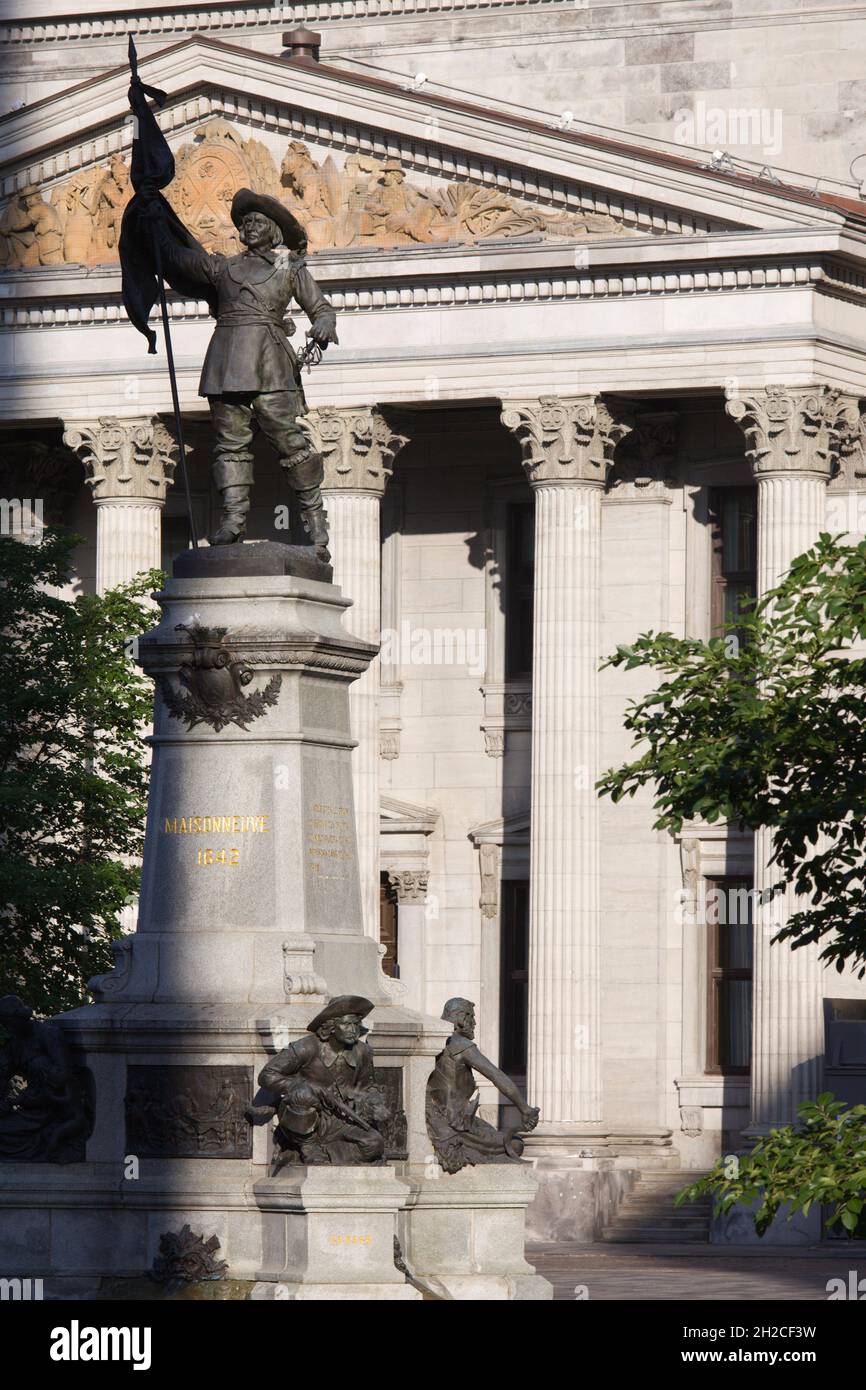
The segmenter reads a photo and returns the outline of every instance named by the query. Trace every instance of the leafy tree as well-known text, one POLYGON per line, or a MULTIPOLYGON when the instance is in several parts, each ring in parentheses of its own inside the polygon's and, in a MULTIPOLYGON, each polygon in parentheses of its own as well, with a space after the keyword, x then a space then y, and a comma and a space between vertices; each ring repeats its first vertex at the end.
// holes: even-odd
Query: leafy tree
POLYGON ((0 994, 17 992, 43 1015, 82 1004, 87 978, 111 967, 110 943, 120 935, 119 912, 138 887, 148 772, 142 753, 142 729, 151 716, 152 686, 139 675, 128 654, 130 641, 153 625, 153 609, 142 600, 161 580, 155 571, 103 596, 79 595, 71 600, 52 591, 67 584, 76 536, 49 529, 38 546, 0 537, 0 846, 0 994))
POLYGON ((849 965, 866 972, 866 594, 866 542, 853 546, 823 534, 814 547, 798 558, 778 586, 738 616, 723 635, 706 642, 652 631, 619 648, 605 665, 627 668, 648 667, 661 676, 658 686, 628 707, 625 724, 643 750, 636 759, 604 774, 598 791, 617 801, 649 783, 655 786, 656 827, 676 832, 692 817, 733 822, 749 828, 773 827, 774 859, 780 873, 776 893, 790 883, 806 901, 772 939, 799 947, 811 941, 822 943, 821 957, 842 971, 849 965))
POLYGON ((753 1216, 757 1235, 763 1236, 783 1204, 790 1204, 789 1221, 799 1210, 805 1217, 815 1203, 831 1208, 825 1224, 828 1228, 839 1222, 850 1235, 863 1229, 866 1186, 866 1104, 847 1109, 827 1091, 814 1101, 799 1105, 800 1127, 785 1126, 759 1138, 748 1154, 724 1156, 709 1173, 679 1193, 675 1200, 676 1206, 707 1193, 715 1193, 715 1214, 725 1213, 736 1203, 761 1202, 753 1216))
MULTIPOLYGON (((841 971, 852 965, 862 979, 866 964, 866 542, 853 546, 823 534, 812 549, 796 559, 780 585, 740 613, 721 636, 706 642, 650 632, 617 649, 607 666, 651 669, 661 677, 656 688, 629 706, 625 724, 642 750, 636 759, 603 775, 597 789, 617 801, 649 783, 655 786, 656 827, 678 832, 693 816, 773 829, 773 858, 780 872, 774 893, 792 884, 805 903, 772 938, 795 949, 813 941, 822 945, 821 957, 841 971)), ((866 1106, 846 1107, 827 1093, 799 1107, 800 1126, 781 1127, 758 1139, 748 1153, 724 1157, 708 1175, 679 1194, 677 1203, 714 1191, 717 1212, 760 1199, 753 1221, 762 1236, 783 1203, 806 1214, 815 1201, 831 1207, 828 1226, 840 1221, 849 1233, 862 1228, 866 1187, 866 1106)))

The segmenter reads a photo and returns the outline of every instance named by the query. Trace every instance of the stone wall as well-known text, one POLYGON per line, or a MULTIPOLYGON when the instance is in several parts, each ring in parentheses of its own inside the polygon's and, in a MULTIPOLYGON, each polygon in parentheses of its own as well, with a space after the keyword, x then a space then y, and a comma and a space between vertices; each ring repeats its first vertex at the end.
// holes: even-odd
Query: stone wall
MULTIPOLYGON (((640 0, 614 5, 601 0, 493 0, 483 4, 465 0, 391 0, 347 0, 343 3, 294 5, 290 13, 322 30, 322 59, 387 74, 424 72, 428 78, 489 99, 521 104, 529 115, 573 113, 573 118, 701 149, 725 148, 731 155, 827 178, 848 179, 851 159, 866 151, 866 5, 822 0, 795 5, 791 0, 640 0)), ((126 33, 134 28, 142 55, 169 46, 194 31, 225 41, 279 53, 289 6, 275 19, 259 7, 238 5, 178 6, 175 14, 147 5, 83 6, 75 22, 52 21, 50 5, 33 2, 20 22, 0 25, 0 113, 20 102, 31 102, 125 62, 126 33)), ((866 176, 866 160, 855 176, 866 176)))

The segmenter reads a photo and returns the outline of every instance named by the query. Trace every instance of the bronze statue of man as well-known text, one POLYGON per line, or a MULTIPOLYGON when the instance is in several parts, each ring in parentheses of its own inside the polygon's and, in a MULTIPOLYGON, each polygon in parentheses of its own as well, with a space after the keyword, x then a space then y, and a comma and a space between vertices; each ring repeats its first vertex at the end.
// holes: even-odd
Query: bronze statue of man
POLYGON ((230 214, 246 250, 228 257, 181 245, 170 232, 155 196, 151 223, 157 238, 165 279, 183 293, 197 286, 215 307, 217 321, 202 370, 198 393, 208 399, 215 439, 213 477, 224 505, 219 527, 209 540, 213 546, 239 542, 245 533, 253 476, 252 440, 258 427, 276 451, 297 500, 303 525, 321 560, 329 561, 327 521, 322 501, 323 464, 296 421, 307 410, 297 357, 288 340, 295 326, 284 318, 293 297, 312 321, 309 336, 320 349, 337 342, 334 311, 306 267, 306 233, 290 211, 276 199, 243 188, 234 195, 230 214))
POLYGON ((438 1162, 446 1173, 455 1173, 468 1165, 520 1160, 524 1145, 518 1133, 535 1129, 539 1118, 539 1110, 528 1105, 511 1079, 481 1052, 474 1041, 476 1023, 474 1005, 471 1001, 458 997, 447 1000, 441 1017, 454 1025, 454 1032, 439 1055, 427 1083, 426 1102, 427 1130, 438 1162), (519 1112, 520 1124, 504 1131, 496 1129, 477 1115, 478 1100, 474 1070, 491 1082, 519 1112))
POLYGON ((61 1027, 55 1022, 34 1020, 29 1006, 16 996, 5 996, 0 1001, 0 1029, 7 1037, 0 1049, 0 1160, 66 1163, 84 1161, 85 1142, 92 1129, 93 1118, 91 1101, 84 1079, 74 1073, 61 1027))
POLYGON ((254 1108, 250 1117, 260 1121, 264 1115, 277 1113, 276 1150, 272 1174, 292 1159, 308 1164, 359 1164, 381 1162, 386 1144, 380 1131, 388 1116, 385 1093, 374 1085, 372 1049, 361 1040, 365 1031, 361 1021, 374 1007, 370 1000, 359 996, 339 996, 331 1000, 308 1024, 305 1036, 287 1046, 264 1067, 258 1078, 260 1086, 279 1097, 274 1105, 254 1108))

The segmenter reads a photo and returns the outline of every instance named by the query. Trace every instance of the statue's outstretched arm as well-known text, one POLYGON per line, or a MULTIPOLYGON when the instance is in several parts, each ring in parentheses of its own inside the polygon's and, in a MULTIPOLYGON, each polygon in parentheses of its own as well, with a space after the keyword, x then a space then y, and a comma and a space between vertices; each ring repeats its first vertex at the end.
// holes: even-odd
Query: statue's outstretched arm
POLYGON ((473 1044, 460 1053, 462 1061, 490 1081, 500 1092, 507 1099, 524 1115, 532 1111, 511 1078, 484 1055, 480 1051, 476 1045, 473 1044))
POLYGON ((215 286, 225 258, 211 254, 199 247, 195 249, 183 247, 169 229, 164 219, 156 217, 154 221, 165 278, 171 284, 174 277, 181 276, 188 282, 205 286, 215 286))

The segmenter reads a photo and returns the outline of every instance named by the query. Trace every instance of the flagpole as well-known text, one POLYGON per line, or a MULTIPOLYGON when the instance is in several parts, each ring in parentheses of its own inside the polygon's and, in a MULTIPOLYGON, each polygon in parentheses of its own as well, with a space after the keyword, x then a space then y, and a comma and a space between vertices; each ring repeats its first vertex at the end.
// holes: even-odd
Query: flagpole
MULTIPOLYGON (((164 281, 158 229, 154 220, 151 227, 154 261, 161 311, 181 472, 186 500, 192 548, 197 548, 198 543, 186 457, 174 359, 164 281)), ((161 105, 165 95, 144 87, 138 74, 137 54, 133 37, 130 33, 128 44, 128 56, 131 75, 130 104, 133 111, 133 145, 138 137, 137 120, 132 99, 132 90, 136 87, 141 88, 141 99, 146 102, 146 92, 150 91, 157 99, 157 104, 161 105)), ((152 189, 157 199, 159 193, 152 189)))
POLYGON ((186 499, 192 548, 198 548, 198 543, 186 457, 173 351, 159 243, 158 231, 154 223, 152 227, 154 256, 171 390, 181 471, 186 499))

